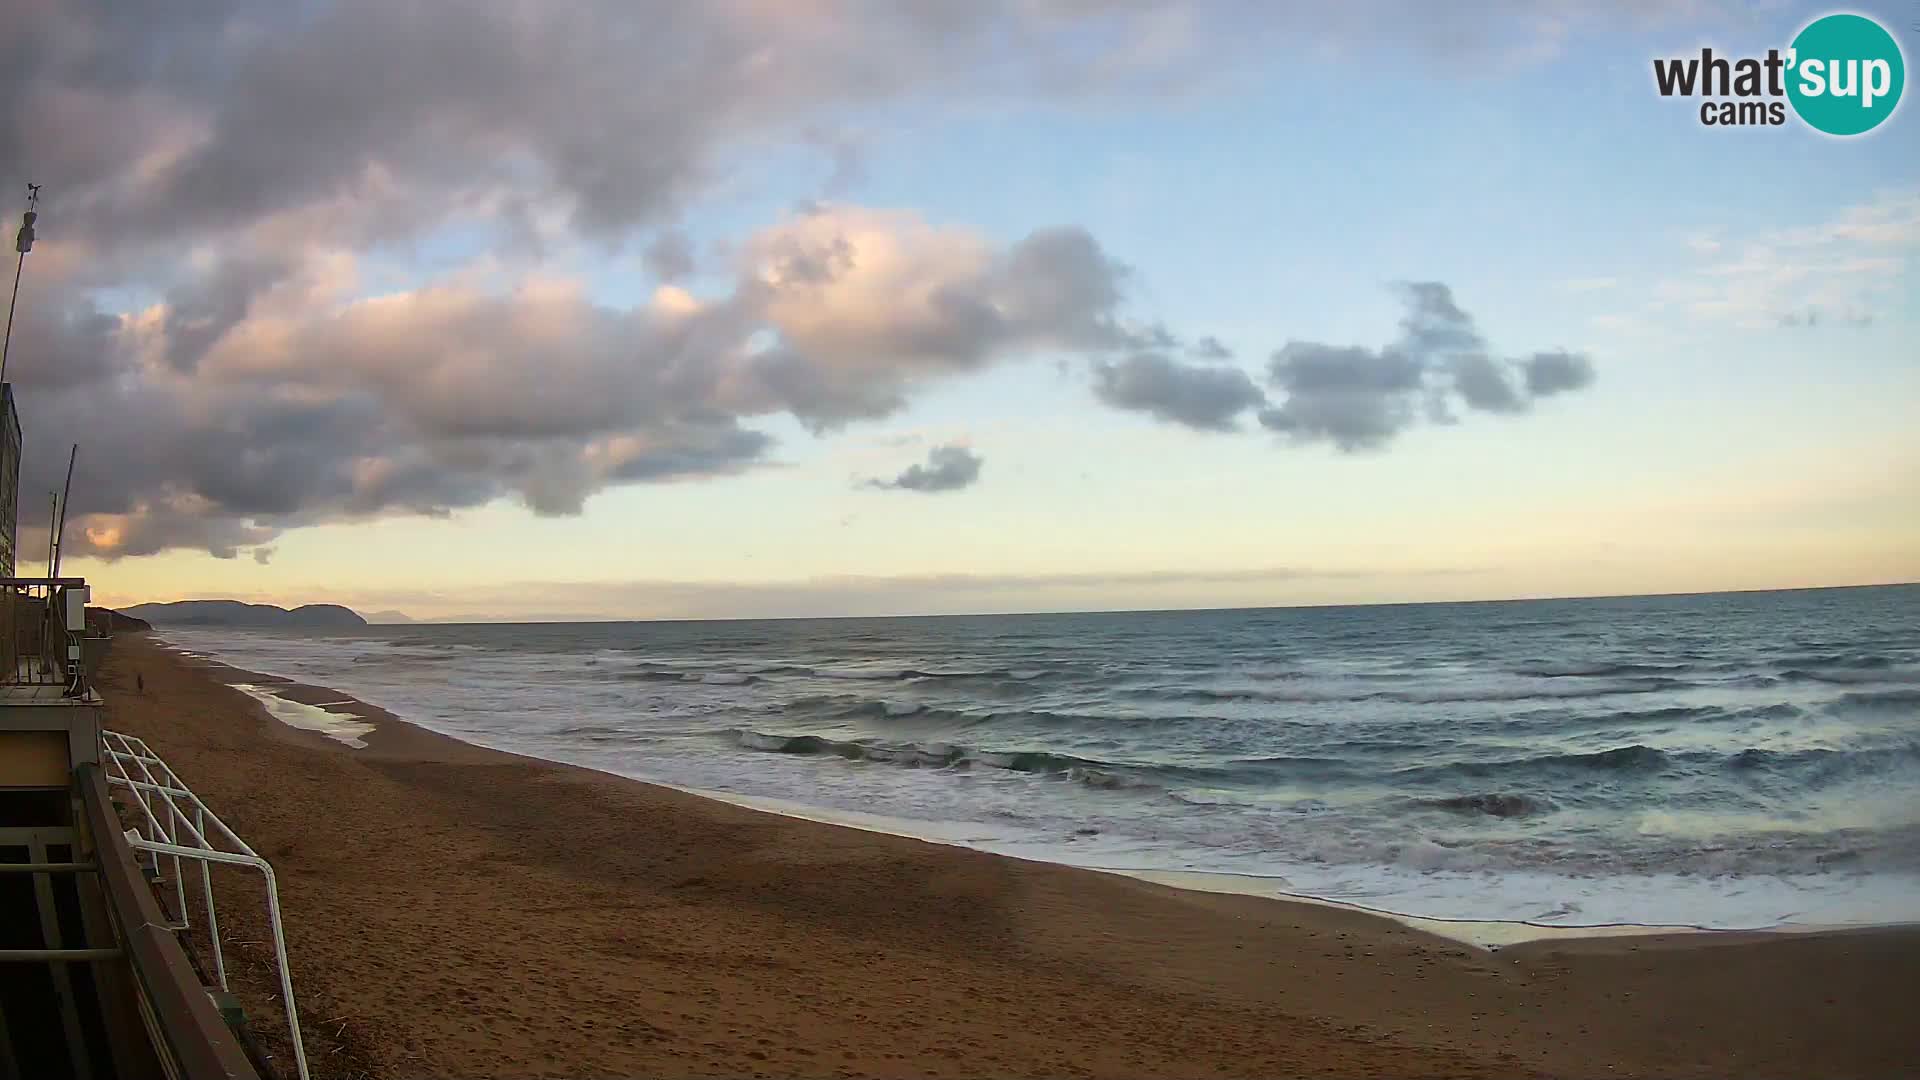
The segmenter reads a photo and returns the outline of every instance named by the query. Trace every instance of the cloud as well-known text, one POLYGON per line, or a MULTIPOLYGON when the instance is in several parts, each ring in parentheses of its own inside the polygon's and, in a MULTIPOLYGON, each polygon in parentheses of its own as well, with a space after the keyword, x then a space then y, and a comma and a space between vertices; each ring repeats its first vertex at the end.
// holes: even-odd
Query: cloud
POLYGON ((814 124, 803 131, 803 139, 826 155, 832 168, 821 186, 824 197, 837 199, 845 197, 865 176, 863 144, 858 135, 845 129, 814 124))
MULTIPOLYGON (((0 59, 0 196, 25 179, 49 183, 10 361, 28 440, 22 490, 44 490, 70 437, 84 440, 74 495, 76 550, 112 557, 194 547, 224 557, 262 549, 288 528, 388 514, 444 514, 510 497, 543 514, 569 514, 609 485, 725 477, 765 463, 774 448, 763 422, 785 416, 819 432, 894 413, 926 386, 1043 350, 1095 362, 1178 347, 1171 332, 1128 322, 1122 304, 1133 273, 1084 229, 1060 224, 1006 244, 907 212, 827 204, 753 231, 713 260, 674 224, 707 195, 761 195, 773 152, 825 152, 834 175, 777 196, 837 195, 860 176, 868 135, 847 122, 995 102, 1047 109, 1202 92, 1296 44, 1326 52, 1384 48, 1452 59, 1539 53, 1598 17, 1558 2, 1518 18, 1496 7, 1392 3, 1327 13, 1155 0, 987 0, 963 5, 722 0, 702 4, 416 5, 364 0, 281 6, 198 0, 143 18, 118 0, 30 1, 9 11, 0 59), (647 301, 617 306, 595 298, 569 267, 634 252, 662 285, 647 301), (718 284, 705 296, 681 287, 695 271, 718 284), (448 271, 445 250, 489 252, 448 271)), ((1208 411, 1174 394, 1167 415, 1208 420, 1208 411)), ((1218 342, 1201 338, 1192 356, 1228 360, 1218 342)), ((1195 381, 1173 367, 1167 391, 1195 381)))
POLYGON ((673 283, 691 275, 697 266, 691 243, 684 231, 677 229, 665 229, 656 235, 643 252, 643 261, 649 272, 662 282, 673 283))
POLYGON ((1420 363, 1397 350, 1376 351, 1358 346, 1343 347, 1291 341, 1274 354, 1269 365, 1269 382, 1284 394, 1283 404, 1260 411, 1259 422, 1271 430, 1287 434, 1302 442, 1328 440, 1346 451, 1374 447, 1384 443, 1413 420, 1414 395, 1422 386, 1425 374, 1420 363))
POLYGON ((994 0, 957 8, 831 0, 799 7, 767 0, 726 0, 643 9, 617 0, 594 0, 534 10, 508 4, 458 2, 428 10, 376 0, 334 0, 319 6, 268 6, 201 0, 152 18, 131 17, 116 0, 73 0, 13 13, 0 54, 0 97, 11 106, 0 122, 0 179, 26 161, 59 189, 58 208, 100 237, 155 245, 333 201, 343 208, 335 223, 365 238, 420 234, 455 216, 554 218, 564 231, 603 240, 658 220, 716 181, 738 153, 763 154, 768 137, 825 149, 834 163, 827 194, 838 196, 859 174, 858 139, 831 118, 840 111, 904 100, 1058 100, 1152 94, 1209 77, 1219 35, 1166 35, 1174 2, 994 0))
POLYGON ((1520 362, 1527 393, 1536 398, 1582 389, 1594 382, 1595 373, 1590 360, 1586 357, 1561 351, 1537 353, 1520 362))
POLYGON ((1424 416, 1440 422, 1453 422, 1455 402, 1470 410, 1507 415, 1526 413, 1537 399, 1585 387, 1594 379, 1592 364, 1584 355, 1561 352, 1537 353, 1519 360, 1492 356, 1473 319, 1457 305, 1449 288, 1438 282, 1415 282, 1399 286, 1408 307, 1398 340, 1380 349, 1294 341, 1272 354, 1267 377, 1280 402, 1259 411, 1259 423, 1300 443, 1327 442, 1346 452, 1381 448, 1424 416))
POLYGON ((1483 354, 1475 353, 1453 358, 1449 365, 1454 389, 1469 407, 1496 413, 1513 414, 1525 411, 1528 403, 1506 368, 1498 362, 1483 354))
POLYGON ((1379 448, 1424 417, 1440 423, 1458 422, 1453 408, 1511 416, 1529 412, 1539 399, 1584 388, 1596 377, 1589 357, 1564 351, 1540 352, 1514 359, 1493 356, 1473 319, 1457 305, 1449 288, 1438 282, 1410 282, 1398 287, 1408 305, 1398 340, 1381 349, 1292 340, 1271 355, 1266 374, 1271 396, 1239 368, 1218 364, 1182 364, 1157 351, 1136 351, 1116 361, 1098 360, 1092 366, 1094 394, 1104 403, 1200 430, 1233 431, 1241 414, 1252 409, 1261 425, 1298 443, 1328 442, 1347 452, 1379 448))
POLYGON ((1683 237, 1683 244, 1695 255, 1716 255, 1722 250, 1723 245, 1717 234, 1721 230, 1715 229, 1694 231, 1683 237))
POLYGON ((1865 203, 1842 208, 1817 223, 1756 232, 1743 239, 1694 248, 1704 258, 1688 271, 1665 278, 1655 286, 1654 312, 1674 312, 1691 319, 1754 329, 1813 326, 1828 323, 1867 324, 1901 304, 1902 286, 1920 254, 1920 188, 1887 190, 1865 203))
POLYGON ((932 448, 925 463, 910 466, 893 479, 869 481, 869 485, 876 488, 936 493, 960 490, 977 482, 983 463, 982 457, 961 445, 949 444, 932 448))
POLYGON ((1216 337, 1210 335, 1199 338, 1190 348, 1189 355, 1204 360, 1227 360, 1233 357, 1233 352, 1216 337))
POLYGON ((1093 367, 1095 393, 1101 401, 1116 408, 1145 412, 1161 420, 1203 430, 1228 431, 1235 429, 1238 415, 1266 401, 1263 393, 1244 372, 1236 368, 1182 364, 1157 353, 1137 353, 1115 363, 1099 362, 1093 367))
POLYGON ((1788 328, 1815 328, 1824 324, 1859 328, 1872 325, 1874 317, 1871 313, 1858 310, 1837 312, 1825 311, 1816 306, 1809 306, 1803 310, 1784 312, 1778 318, 1778 325, 1788 328))
POLYGON ((752 276, 742 287, 743 300, 761 310, 780 338, 777 346, 750 356, 729 389, 743 408, 783 407, 817 431, 898 411, 910 389, 929 380, 978 370, 1004 355, 1042 350, 1094 353, 1125 347, 1138 339, 1118 315, 1128 268, 1108 256, 1087 231, 1073 227, 1041 229, 1001 251, 969 231, 933 228, 911 214, 825 207, 762 233, 746 248, 752 276))
POLYGON ((735 0, 655 6, 600 0, 543 7, 456 1, 428 9, 376 0, 335 0, 319 5, 261 5, 199 0, 144 19, 116 0, 71 0, 13 13, 0 54, 0 181, 30 161, 41 179, 57 180, 59 210, 121 246, 162 245, 332 203, 332 228, 368 241, 421 235, 451 218, 548 224, 601 242, 656 222, 776 142, 824 149, 834 163, 826 194, 839 198, 858 173, 861 141, 840 118, 847 112, 894 103, 1135 101, 1219 86, 1282 49, 1330 58, 1405 53, 1478 76, 1490 62, 1543 63, 1586 29, 1703 13, 1663 0, 1601 11, 1575 2, 1436 5, 1405 0, 1297 10, 1240 0, 1216 5, 1177 0, 981 0, 963 5, 735 0))
POLYGON ((754 421, 783 413, 819 430, 895 412, 922 386, 1044 350, 1097 357, 1136 340, 1118 316, 1127 271, 1081 229, 1053 227, 1001 246, 968 229, 932 224, 909 212, 823 205, 758 231, 737 246, 731 287, 702 297, 670 284, 636 307, 606 306, 570 279, 524 277, 508 284, 460 273, 395 292, 367 294, 361 261, 340 249, 310 249, 272 261, 271 285, 230 303, 226 289, 250 254, 210 258, 148 308, 107 317, 42 275, 29 322, 18 329, 13 370, 27 437, 25 491, 49 482, 67 432, 86 433, 74 498, 76 550, 113 558, 192 546, 226 558, 303 525, 397 513, 440 515, 511 496, 541 515, 578 513, 590 495, 611 485, 723 477, 765 463, 774 441, 754 421))

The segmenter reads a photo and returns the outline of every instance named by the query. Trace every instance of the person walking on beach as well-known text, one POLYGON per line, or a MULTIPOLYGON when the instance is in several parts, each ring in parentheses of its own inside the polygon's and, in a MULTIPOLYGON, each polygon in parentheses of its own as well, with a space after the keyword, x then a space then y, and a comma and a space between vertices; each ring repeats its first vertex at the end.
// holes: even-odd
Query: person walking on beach
POLYGON ((136 671, 136 685, 137 693, 144 695, 144 678, 143 673, 136 671))

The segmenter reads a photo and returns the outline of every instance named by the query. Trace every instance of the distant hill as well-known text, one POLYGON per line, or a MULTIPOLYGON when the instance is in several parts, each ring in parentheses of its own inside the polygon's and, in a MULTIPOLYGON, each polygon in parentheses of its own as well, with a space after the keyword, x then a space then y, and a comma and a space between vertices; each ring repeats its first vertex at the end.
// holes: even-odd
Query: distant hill
POLYGON ((178 602, 141 604, 124 609, 122 613, 161 626, 217 626, 251 628, 351 629, 368 625, 366 620, 350 609, 340 605, 324 604, 304 605, 290 610, 272 605, 250 604, 228 600, 187 600, 178 602))
POLYGON ((151 630, 151 625, 145 620, 111 609, 90 606, 85 609, 87 625, 91 630, 110 636, 114 634, 143 632, 151 630))
POLYGON ((376 612, 368 613, 365 617, 368 622, 374 624, 409 624, 416 621, 402 612, 391 610, 384 610, 376 612))

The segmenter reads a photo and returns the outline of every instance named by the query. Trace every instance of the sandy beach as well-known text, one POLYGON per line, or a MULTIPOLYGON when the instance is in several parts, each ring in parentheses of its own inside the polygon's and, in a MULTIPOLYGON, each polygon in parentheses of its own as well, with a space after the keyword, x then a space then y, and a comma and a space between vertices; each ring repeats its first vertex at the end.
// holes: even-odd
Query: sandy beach
MULTIPOLYGON (((178 656, 138 636, 120 636, 100 681, 112 728, 146 738, 278 871, 297 991, 316 1077, 914 1076, 1243 1077, 1907 1076, 1920 1060, 1912 972, 1920 968, 1920 930, 1905 928, 1810 934, 1695 934, 1538 942, 1489 953, 1359 912, 1253 897, 1215 895, 774 815, 595 772, 482 749, 436 735, 358 703, 340 707, 372 722, 362 749, 278 722, 231 682, 270 680, 178 656)), ((290 1074, 256 883, 238 871, 220 871, 221 918, 239 953, 238 990, 263 1045, 290 1074)), ((272 689, 296 701, 340 703, 334 691, 282 682, 272 689)))

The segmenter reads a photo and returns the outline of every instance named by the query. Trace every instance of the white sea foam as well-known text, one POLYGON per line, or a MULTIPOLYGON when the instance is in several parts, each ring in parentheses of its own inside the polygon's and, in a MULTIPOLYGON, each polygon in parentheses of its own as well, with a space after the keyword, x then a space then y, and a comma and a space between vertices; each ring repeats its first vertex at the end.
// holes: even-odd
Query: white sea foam
POLYGON ((256 685, 235 683, 231 685, 261 702, 275 719, 290 726, 319 733, 355 748, 365 748, 367 744, 362 737, 376 729, 376 725, 367 722, 352 714, 345 714, 276 695, 256 685))

